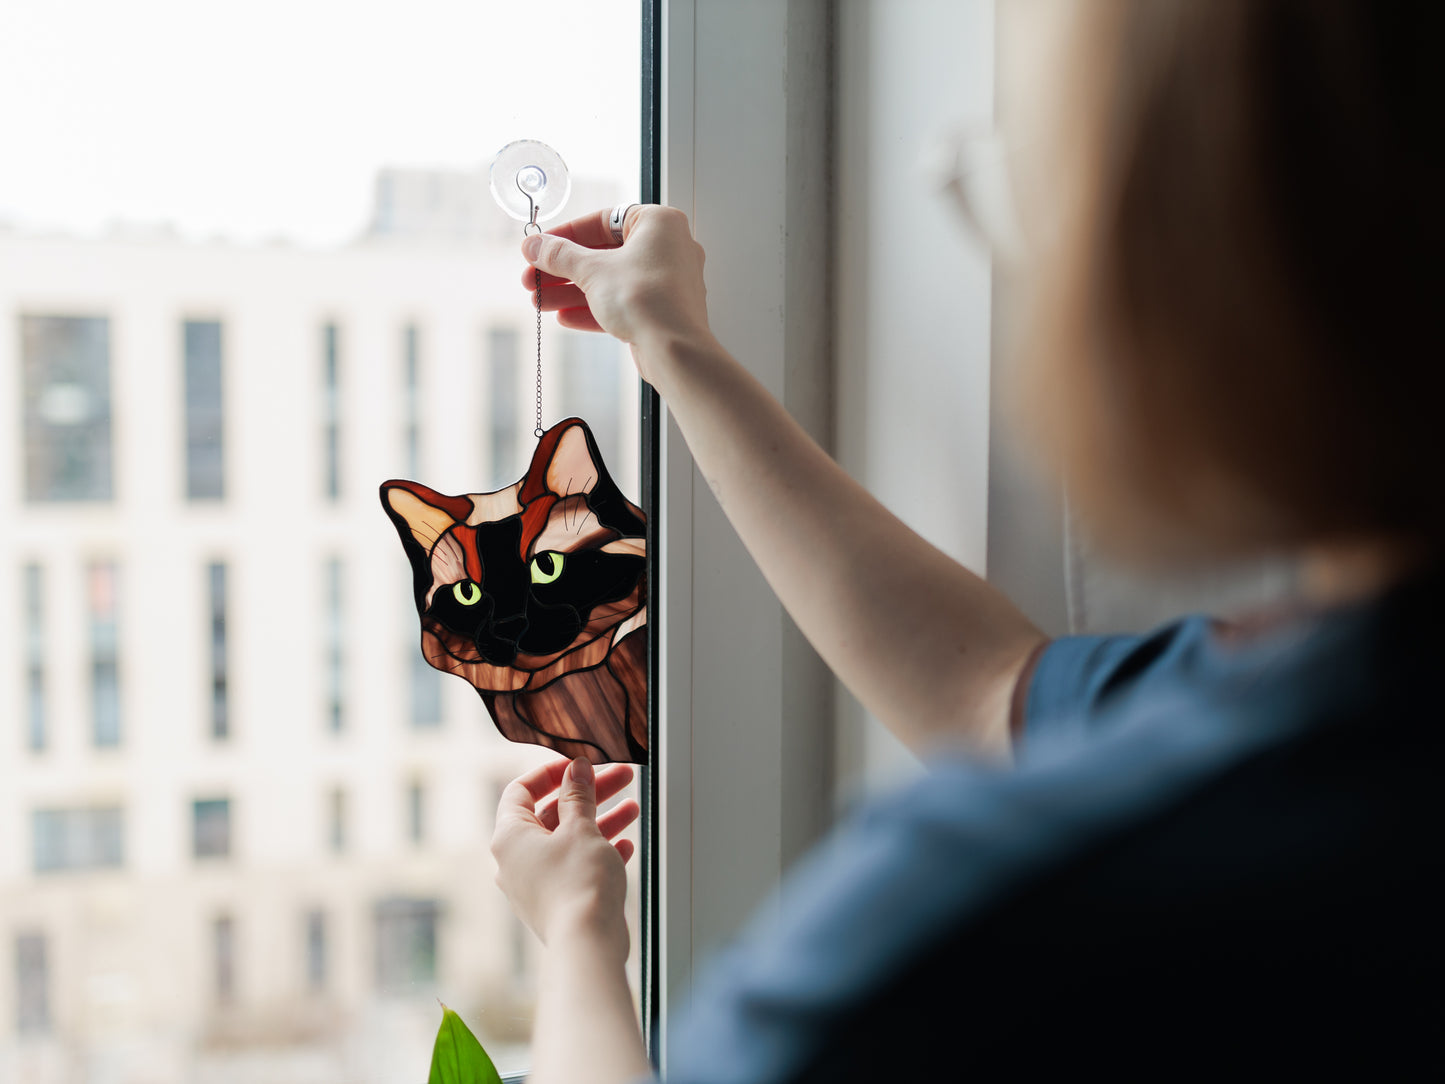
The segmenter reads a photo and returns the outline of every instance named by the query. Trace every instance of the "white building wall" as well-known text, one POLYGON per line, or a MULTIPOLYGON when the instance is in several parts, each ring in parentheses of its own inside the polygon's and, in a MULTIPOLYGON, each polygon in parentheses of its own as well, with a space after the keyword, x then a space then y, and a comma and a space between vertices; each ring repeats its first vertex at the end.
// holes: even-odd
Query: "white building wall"
MULTIPOLYGON (((519 463, 531 449, 531 315, 514 244, 473 247, 388 240, 332 251, 71 240, 0 235, 0 388, 0 517, 0 737, 0 1081, 269 1079, 411 1079, 423 1072, 436 1020, 434 993, 467 1014, 488 1045, 514 1061, 528 1029, 529 993, 513 979, 515 933, 486 850, 498 785, 549 753, 502 742, 470 687, 447 678, 441 728, 409 727, 409 657, 418 637, 406 562, 375 494, 380 481, 405 474, 402 333, 409 321, 421 328, 422 480, 445 492, 473 492, 491 479, 486 331, 513 325, 519 336, 519 463), (25 503, 18 318, 24 313, 110 317, 116 499, 87 505, 25 503), (182 320, 219 319, 222 323, 227 499, 217 503, 185 501, 182 320), (372 905, 390 895, 444 900, 436 986, 397 1000, 378 995, 372 905), (110 803, 125 807, 125 865, 121 871, 33 874, 30 811, 110 803), (92 558, 119 563, 122 744, 115 750, 90 745, 89 648, 82 574, 92 558), (44 565, 49 749, 26 750, 21 567, 44 565), (36 1040, 16 1037, 14 936, 30 928, 48 937, 52 1036, 36 1040), (211 560, 227 563, 231 738, 209 738, 209 615, 205 571, 211 560), (347 711, 344 733, 327 730, 323 562, 343 557, 347 711), (322 499, 322 324, 336 321, 341 333, 342 500, 322 499), (198 861, 191 856, 191 801, 226 796, 232 801, 232 857, 198 861), (210 920, 224 912, 237 922, 235 1007, 215 1005, 210 920), (306 993, 303 914, 316 907, 328 913, 329 984, 323 997, 306 993), (327 849, 327 793, 336 786, 350 795, 349 852, 338 857, 327 849), (426 844, 406 840, 406 787, 423 780, 429 795, 426 844)), ((623 488, 637 498, 636 379, 619 350, 615 404, 628 446, 605 451, 623 488)), ((548 327, 548 400, 557 402, 559 333, 548 327)))

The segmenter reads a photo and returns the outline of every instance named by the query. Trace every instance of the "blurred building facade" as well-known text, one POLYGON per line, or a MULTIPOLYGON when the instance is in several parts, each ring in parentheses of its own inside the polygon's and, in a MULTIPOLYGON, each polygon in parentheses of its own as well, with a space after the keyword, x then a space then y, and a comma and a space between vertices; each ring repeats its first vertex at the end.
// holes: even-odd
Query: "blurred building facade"
MULTIPOLYGON (((0 503, 6 526, 0 536, 0 756, 0 1082, 340 1081, 421 1079, 442 1000, 462 1012, 504 1067, 526 1057, 534 946, 495 888, 487 841, 500 786, 547 754, 501 741, 472 689, 422 663, 406 563, 375 493, 385 478, 413 476, 446 493, 495 488, 520 478, 532 449, 533 315, 520 282, 520 228, 487 204, 484 176, 395 173, 381 177, 370 235, 335 251, 237 247, 134 235, 94 241, 0 233, 0 386, 0 503)), ((562 333, 547 321, 543 376, 546 418, 586 416, 624 489, 637 498, 637 391, 630 363, 611 339, 562 333)), ((572 208, 606 206, 609 194, 578 185, 572 208)))

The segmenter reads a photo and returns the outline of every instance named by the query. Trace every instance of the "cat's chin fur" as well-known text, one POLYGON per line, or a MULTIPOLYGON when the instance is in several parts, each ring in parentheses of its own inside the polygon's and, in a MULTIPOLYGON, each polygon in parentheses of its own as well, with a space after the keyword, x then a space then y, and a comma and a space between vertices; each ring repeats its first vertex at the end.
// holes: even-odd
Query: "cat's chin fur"
MULTIPOLYGON (((476 688, 500 732, 510 740, 545 745, 571 757, 583 756, 597 763, 613 761, 648 762, 646 623, 645 516, 625 498, 609 476, 587 424, 573 417, 543 434, 524 479, 496 493, 447 496, 416 482, 395 479, 381 485, 381 502, 397 530, 412 566, 414 597, 422 626, 421 647, 430 665, 463 678, 476 688), (486 584, 478 540, 480 531, 504 524, 518 542, 518 570, 506 569, 513 578, 527 575, 528 564, 538 553, 602 554, 583 561, 605 567, 603 601, 583 606, 567 600, 567 583, 555 589, 494 580, 490 587, 501 597, 527 591, 535 622, 569 604, 578 612, 558 634, 559 640, 581 625, 568 644, 543 652, 518 651, 509 666, 485 661, 476 640, 448 625, 441 612, 458 605, 439 593, 464 580, 486 584)), ((490 632, 479 633, 488 643, 497 643, 490 632)))

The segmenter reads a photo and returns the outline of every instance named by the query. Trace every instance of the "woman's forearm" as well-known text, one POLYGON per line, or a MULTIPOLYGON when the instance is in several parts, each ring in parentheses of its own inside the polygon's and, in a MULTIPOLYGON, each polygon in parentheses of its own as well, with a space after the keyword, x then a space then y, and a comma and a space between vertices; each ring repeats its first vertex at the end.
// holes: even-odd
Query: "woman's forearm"
POLYGON ((576 928, 553 935, 544 952, 533 1042, 533 1065, 528 1084, 622 1084, 645 1077, 652 1071, 644 1051, 625 968, 626 949, 588 929, 576 928))
POLYGON ((835 463, 747 371, 714 342, 644 340, 635 344, 686 439, 697 464, 764 576, 815 649, 860 701, 916 751, 944 737, 962 737, 984 750, 1008 750, 1008 705, 1016 677, 1042 635, 1004 596, 909 529, 835 463))

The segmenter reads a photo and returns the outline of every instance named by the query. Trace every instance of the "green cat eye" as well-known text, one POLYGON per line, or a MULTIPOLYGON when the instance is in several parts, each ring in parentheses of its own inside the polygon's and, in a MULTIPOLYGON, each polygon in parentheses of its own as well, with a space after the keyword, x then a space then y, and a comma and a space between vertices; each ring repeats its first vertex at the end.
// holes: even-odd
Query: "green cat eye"
POLYGON ((530 576, 532 584, 545 584, 553 582, 562 574, 564 563, 564 556, 561 552, 548 551, 535 556, 530 563, 530 576))
POLYGON ((453 585, 453 593, 458 602, 466 606, 471 606, 479 602, 482 596, 481 588, 477 583, 470 581, 463 581, 453 585))

